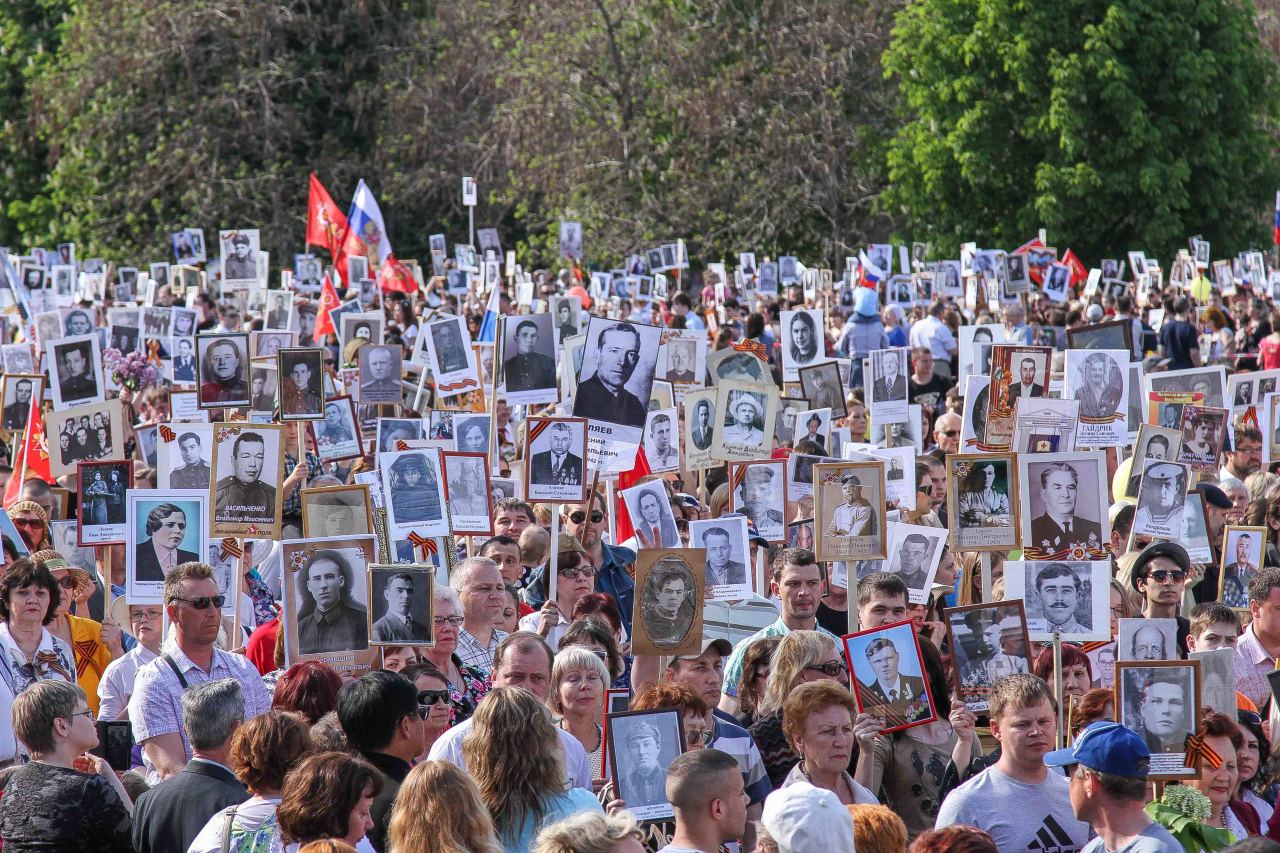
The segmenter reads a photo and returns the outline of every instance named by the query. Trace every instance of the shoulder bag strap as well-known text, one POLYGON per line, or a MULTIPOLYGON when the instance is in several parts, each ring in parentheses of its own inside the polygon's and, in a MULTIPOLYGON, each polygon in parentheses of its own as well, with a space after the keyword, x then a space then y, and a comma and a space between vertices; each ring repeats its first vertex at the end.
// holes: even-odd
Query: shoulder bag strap
POLYGON ((224 818, 221 846, 221 853, 230 853, 231 835, 234 819, 237 807, 233 805, 227 811, 224 818))
POLYGON ((173 671, 177 678, 181 686, 184 691, 189 688, 189 684, 176 663, 169 653, 165 653, 162 657, 173 671))

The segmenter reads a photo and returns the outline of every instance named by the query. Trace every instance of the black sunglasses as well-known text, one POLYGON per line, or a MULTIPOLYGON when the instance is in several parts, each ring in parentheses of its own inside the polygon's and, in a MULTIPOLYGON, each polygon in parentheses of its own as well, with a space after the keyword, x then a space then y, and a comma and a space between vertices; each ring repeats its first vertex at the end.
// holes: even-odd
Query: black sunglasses
POLYGON ((1179 570, 1172 570, 1158 569, 1148 573, 1146 577, 1153 580, 1158 583, 1164 583, 1171 578, 1175 583, 1185 580, 1187 576, 1186 572, 1179 570))
POLYGON ((817 664, 805 667, 803 669, 818 671, 829 677, 837 677, 848 670, 843 662, 832 661, 821 664, 817 664))
MULTIPOLYGON (((448 689, 435 689, 433 690, 425 690, 419 691, 417 699, 421 713, 424 708, 428 708, 432 705, 437 704, 446 703, 450 701, 450 693, 448 689)), ((426 714, 422 712, 422 719, 426 719, 426 714)))
MULTIPOLYGON (((572 513, 569 516, 570 521, 575 524, 581 524, 588 517, 584 511, 579 510, 572 513)), ((590 519, 592 523, 600 523, 604 518, 604 514, 600 511, 596 510, 591 513, 590 519)))
POLYGON ((170 598, 171 602, 178 601, 188 603, 192 605, 194 609, 201 610, 208 609, 211 605, 217 608, 222 608, 227 598, 223 595, 217 595, 210 597, 200 597, 193 599, 188 599, 177 597, 170 598))

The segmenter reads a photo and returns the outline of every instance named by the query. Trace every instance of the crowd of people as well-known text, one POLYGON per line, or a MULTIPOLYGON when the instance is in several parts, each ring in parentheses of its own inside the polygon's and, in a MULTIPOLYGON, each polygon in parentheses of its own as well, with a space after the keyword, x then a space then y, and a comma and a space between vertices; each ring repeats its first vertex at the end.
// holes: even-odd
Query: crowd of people
MULTIPOLYGON (((650 275, 597 278, 577 267, 455 292, 450 261, 414 293, 384 292, 346 340, 339 323, 326 335, 314 295, 255 300, 211 287, 180 296, 169 283, 138 294, 150 307, 191 308, 198 334, 287 328, 322 352, 327 373, 359 369, 361 348, 390 346, 406 364, 401 405, 350 406, 355 423, 376 424, 356 455, 333 460, 326 449, 357 440, 340 393, 298 404, 325 421, 326 442, 288 426, 279 454, 280 542, 247 535, 212 542, 208 560, 159 558, 162 592, 143 597, 123 542, 87 543, 70 525, 105 526, 125 496, 120 481, 47 475, 17 452, 0 473, 8 485, 0 598, 0 840, 5 850, 563 853, 1126 851, 1280 850, 1273 688, 1280 644, 1280 488, 1269 394, 1239 387, 1280 369, 1280 311, 1247 263, 1226 280, 1138 291, 1153 269, 1099 288, 1078 280, 1064 303, 1033 286, 1009 299, 938 295, 943 269, 921 261, 907 276, 923 299, 903 301, 902 276, 877 284, 866 261, 830 285, 790 280, 762 293, 756 269, 674 270, 658 295, 650 275), (983 395, 1061 399, 1073 340, 1122 340, 1124 364, 1141 365, 1122 441, 1106 445, 1092 487, 1071 467, 1046 470, 1021 488, 1045 494, 1019 547, 973 547, 964 536, 1019 527, 1019 496, 984 421, 995 405, 966 398, 974 376, 986 377, 983 395), (571 429, 557 429, 541 487, 573 490, 576 500, 528 500, 535 419, 571 413, 577 370, 565 349, 601 319, 620 321, 601 333, 592 393, 617 403, 611 425, 632 416, 629 386, 648 326, 691 342, 667 363, 674 422, 654 388, 633 462, 601 476, 602 456, 564 462, 571 429), (430 564, 435 581, 420 602, 411 572, 392 578, 403 608, 376 619, 366 579, 313 545, 302 583, 316 602, 300 626, 285 546, 305 541, 317 491, 361 484, 377 492, 385 463, 389 489, 363 509, 335 499, 325 535, 369 522, 380 564, 430 564), (444 516, 462 486, 404 451, 414 445, 475 454, 489 480, 489 533, 392 537, 388 520, 444 516), (478 344, 480 391, 448 397, 409 370, 433 324, 457 317, 478 344), (1164 403, 1225 411, 1227 431, 1213 442, 1189 419, 1188 452, 1214 455, 1183 478, 1139 465, 1175 459, 1167 432, 1138 447, 1139 428, 1163 424, 1164 403), (508 323, 555 307, 557 336, 544 364, 535 323, 517 329, 519 382, 495 383, 489 309, 508 323), (1150 533, 1149 518, 1170 485, 1169 509, 1195 499, 1208 545, 1150 533), (1173 386, 1148 409, 1151 376, 1218 367, 1221 387, 1173 386), (1077 495, 1095 486, 1106 494, 1105 521, 1071 517, 1077 495), (671 563, 642 583, 655 553, 700 554, 693 578, 671 563), (1035 557, 1035 548, 1079 534, 1102 550, 1035 557), (833 554, 833 541, 879 538, 880 556, 833 554), (721 411, 712 395, 687 408, 684 396, 721 385, 743 392, 721 411), (837 507, 822 498, 824 472, 843 462, 879 465, 830 480, 837 507), (503 398, 550 384, 556 399, 528 405, 503 398), (759 452, 689 466, 722 444, 759 452), (917 656, 886 639, 856 643, 906 626, 917 656), (632 519, 620 490, 651 484, 632 519), (606 334, 625 342, 613 387, 606 334), (1193 694, 1165 671, 1194 662, 1193 694), (1000 382, 999 346, 1024 348, 1000 382), (839 370, 787 379, 797 360, 839 370), (734 466, 790 460, 781 491, 770 468, 734 466), (1090 601, 1106 601, 1110 624, 1090 623, 1090 601), (731 599, 694 600, 734 585, 751 589, 731 599), (1084 583, 1065 565, 1104 566, 1084 583), (1053 512, 1057 483, 1070 496, 1065 515, 1053 512), (976 456, 960 482, 949 460, 976 456), (905 414, 884 420, 888 402, 902 397, 905 414), (371 659, 302 653, 367 650, 371 659), (915 701, 900 719, 884 712, 915 701)), ((125 408, 124 448, 95 440, 90 417, 66 421, 55 440, 87 461, 131 461, 131 495, 170 487, 170 472, 142 446, 148 426, 180 436, 198 417, 176 394, 197 387, 172 370, 157 384, 105 391, 125 408)), ((1088 418, 1105 421, 1122 397, 1087 386, 1088 418)), ((197 440, 175 462, 216 491, 197 440)), ((1070 450, 1049 427, 1017 456, 1070 450)), ((167 503, 145 534, 192 519, 167 503)), ((115 296, 79 303, 105 327, 115 296)), ((480 499, 452 508, 455 524, 486 511, 480 499)), ((12 445, 29 444, 33 423, 24 423, 12 445)))

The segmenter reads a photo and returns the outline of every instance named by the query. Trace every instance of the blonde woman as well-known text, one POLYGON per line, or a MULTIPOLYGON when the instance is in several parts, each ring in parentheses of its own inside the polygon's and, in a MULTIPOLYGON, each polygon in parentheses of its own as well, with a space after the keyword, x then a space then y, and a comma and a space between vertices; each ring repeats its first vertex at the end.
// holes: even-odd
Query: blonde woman
POLYGON ((532 693, 518 688, 494 688, 480 704, 472 718, 472 727, 462 741, 463 759, 492 818, 504 851, 527 851, 542 826, 584 811, 604 812, 591 792, 578 788, 565 789, 564 754, 549 711, 532 693))
POLYGON ((770 671, 764 694, 759 704, 760 718, 749 728, 752 737, 759 749, 772 785, 775 790, 781 786, 794 766, 800 761, 800 757, 792 748, 785 735, 782 708, 784 701, 798 685, 826 679, 835 680, 847 689, 849 685, 848 671, 832 638, 816 631, 795 630, 783 637, 771 660, 770 671))
POLYGON ((580 814, 546 827, 538 836, 532 853, 643 853, 642 833, 633 817, 626 810, 611 816, 588 813, 580 814))
POLYGON ((499 853, 503 849, 497 838, 492 819, 475 783, 466 772, 452 764, 442 761, 427 761, 414 767, 401 786, 389 822, 388 847, 396 853, 499 853))
POLYGON ((606 665, 593 651, 580 646, 571 646, 560 651, 554 658, 547 703, 553 713, 560 717, 556 724, 579 740, 587 754, 594 780, 607 776, 602 767, 603 737, 601 725, 605 692, 611 681, 606 665))

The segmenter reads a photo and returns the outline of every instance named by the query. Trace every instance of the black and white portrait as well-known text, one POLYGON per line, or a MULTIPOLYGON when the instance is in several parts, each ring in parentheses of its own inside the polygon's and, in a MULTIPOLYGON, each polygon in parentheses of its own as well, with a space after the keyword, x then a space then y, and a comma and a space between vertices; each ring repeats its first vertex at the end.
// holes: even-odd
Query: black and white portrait
POLYGON ((731 463, 731 506, 733 511, 743 513, 755 526, 762 537, 771 542, 785 541, 786 525, 783 510, 785 506, 785 464, 781 459, 755 462, 731 463))
POLYGON ((690 392, 684 399, 685 415, 683 420, 685 432, 684 450, 686 466, 690 469, 705 467, 713 461, 711 451, 716 420, 716 390, 690 392))
POLYGON ((6 373, 3 377, 3 407, 0 416, 0 430, 25 432, 31 413, 33 398, 38 408, 43 395, 45 376, 36 374, 18 374, 6 373))
POLYGON ((76 463, 84 461, 123 459, 124 448, 123 431, 123 406, 117 398, 103 403, 82 405, 61 411, 48 412, 45 416, 46 434, 50 451, 50 471, 55 478, 74 472, 76 463))
POLYGON ((805 441, 804 449, 807 453, 824 456, 835 455, 831 440, 831 426, 832 412, 828 408, 797 411, 796 418, 793 446, 805 441))
POLYGON ((613 766, 612 772, 619 798, 626 798, 627 808, 640 821, 671 819, 675 811, 666 797, 665 786, 667 770, 675 758, 683 752, 683 729, 679 711, 675 709, 616 713, 607 716, 609 755, 613 766))
POLYGON ((748 541, 747 518, 742 515, 724 515, 717 519, 689 521, 689 547, 706 549, 706 600, 725 601, 739 601, 749 598, 753 593, 750 550, 748 541))
POLYGON ((372 645, 429 645, 433 643, 433 583, 435 570, 432 566, 390 565, 374 565, 369 567, 369 594, 371 626, 369 638, 372 645))
POLYGON ((681 461, 679 445, 678 417, 676 408, 666 408, 649 411, 644 436, 644 449, 651 472, 675 471, 679 469, 681 461))
POLYGON ((554 339, 562 346, 566 339, 580 333, 581 305, 581 299, 576 296, 551 296, 550 301, 550 313, 553 318, 554 339))
POLYGON ((491 534, 493 529, 489 488, 489 469, 486 455, 445 451, 441 456, 444 467, 450 513, 451 530, 456 534, 491 534))
POLYGON ((363 551, 355 548, 321 548, 309 553, 294 576, 298 606, 295 619, 299 652, 304 655, 365 649, 369 646, 367 589, 365 584, 366 566, 363 551))
POLYGON ((431 370, 436 382, 436 392, 445 397, 454 396, 481 387, 473 350, 468 343, 470 337, 462 317, 453 317, 431 323, 426 327, 427 341, 431 370))
POLYGON ((1103 451, 1077 451, 1072 453, 1019 455, 1018 459, 1021 506, 1022 544, 1030 559, 1051 559, 1074 555, 1076 559, 1101 559, 1109 555, 1109 527, 1105 455, 1103 451))
POLYGON ((146 337, 171 337, 172 309, 167 307, 148 306, 142 309, 142 335, 146 337))
POLYGON ((192 423, 166 426, 160 437, 157 450, 157 487, 163 489, 194 489, 209 490, 211 482, 211 468, 213 437, 213 425, 208 423, 192 423))
POLYGON ((258 258, 260 247, 259 231, 255 229, 219 231, 222 263, 222 279, 224 286, 245 287, 258 284, 258 258))
POLYGON ((1142 475, 1139 488, 1137 508, 1132 525, 1132 534, 1177 541, 1182 535, 1185 497, 1191 482, 1190 466, 1170 461, 1146 459, 1135 459, 1134 464, 1140 468, 1142 475))
POLYGON ((279 533, 282 503, 278 493, 282 474, 283 444, 283 427, 266 425, 247 427, 218 424, 214 432, 214 456, 212 469, 215 536, 254 536, 258 538, 271 538, 279 533))
POLYGON ((527 476, 526 493, 528 500, 562 503, 576 503, 584 500, 587 481, 585 471, 586 447, 586 421, 581 419, 537 419, 530 419, 526 427, 528 446, 525 456, 529 460, 525 468, 527 476))
POLYGON ((1219 365, 1147 374, 1146 379, 1148 392, 1201 393, 1205 396, 1200 405, 1218 408, 1226 408, 1226 387, 1225 368, 1219 365))
POLYGON ((891 525, 887 546, 888 557, 883 568, 886 572, 898 575, 907 586, 909 602, 922 604, 928 601, 931 588, 945 544, 947 535, 944 529, 901 523, 891 525))
POLYGON ((591 317, 588 326, 586 343, 572 415, 608 425, 612 440, 640 444, 648 408, 642 401, 648 401, 652 390, 661 333, 659 327, 595 317, 591 317))
POLYGON ((47 347, 49 372, 53 381, 51 387, 55 410, 62 410, 72 406, 100 402, 104 399, 101 358, 98 338, 94 333, 81 336, 64 338, 50 341, 47 347))
POLYGON ((705 376, 706 343, 704 334, 696 331, 670 330, 664 334, 664 341, 659 352, 659 374, 664 380, 681 385, 701 385, 705 376))
POLYGON ((1172 618, 1138 618, 1118 618, 1117 654, 1118 660, 1143 662, 1173 660, 1182 656, 1177 642, 1177 621, 1172 618))
POLYGON ((525 405, 557 401, 558 397, 555 356, 556 339, 552 324, 553 316, 548 313, 506 318, 503 323, 503 344, 502 377, 506 389, 508 402, 513 405, 525 405))
POLYGON ((454 449, 461 452, 480 453, 488 453, 490 448, 490 438, 491 420, 489 415, 463 415, 459 414, 454 416, 454 449))
MULTIPOLYGON (((95 330, 95 324, 91 310, 82 308, 71 308, 61 310, 65 334, 69 337, 76 337, 93 334, 95 330)), ((163 309, 167 315, 168 309, 163 309)))
POLYGON ((207 260, 203 229, 198 228, 188 228, 171 234, 171 238, 176 264, 198 264, 203 263, 207 260))
MULTIPOLYGON (((402 441, 419 440, 423 438, 425 425, 421 419, 399 418, 380 418, 377 422, 376 448, 379 453, 392 452, 402 449, 397 444, 402 441)), ((486 424, 490 421, 488 416, 484 414, 483 419, 486 424)), ((486 426, 485 447, 487 447, 487 428, 486 426)), ((468 448, 458 447, 463 450, 468 448)))
POLYGON ((316 420, 323 417, 323 364, 325 353, 321 348, 289 348, 278 352, 278 386, 277 398, 280 408, 280 416, 282 421, 316 420))
POLYGON ((1151 754, 1148 777, 1163 777, 1194 776, 1197 770, 1185 766, 1186 739, 1188 735, 1196 731, 1199 723, 1199 665, 1197 661, 1160 664, 1121 662, 1117 664, 1118 696, 1117 714, 1119 721, 1142 736, 1151 754))
POLYGON ((445 510, 445 481, 440 466, 438 451, 430 448, 380 453, 378 457, 384 495, 390 497, 387 507, 389 532, 393 539, 407 538, 411 532, 421 536, 443 536, 449 533, 445 510))
POLYGON ((1005 571, 1006 595, 1010 598, 1018 597, 1024 600, 1028 630, 1032 641, 1049 641, 1059 631, 1065 641, 1110 640, 1109 608, 1110 604, 1110 561, 1043 561, 1007 562, 1005 571))
POLYGON ((682 543, 675 524, 674 514, 661 483, 646 483, 620 491, 626 506, 640 548, 680 548, 682 543))
POLYGON ((581 222, 561 220, 559 234, 560 257, 564 259, 582 260, 582 246, 583 238, 581 222))
POLYGON ((1187 404, 1182 407, 1181 422, 1183 440, 1178 461, 1187 463, 1196 471, 1217 471, 1226 432, 1227 409, 1187 404))
POLYGON ((1129 354, 1127 350, 1082 350, 1068 349, 1066 353, 1064 396, 1080 402, 1076 439, 1077 444, 1090 447, 1123 446, 1128 443, 1128 426, 1125 422, 1128 410, 1127 383, 1127 369, 1129 354))
POLYGON ((706 361, 708 370, 716 383, 727 381, 741 381, 759 384, 767 381, 772 382, 771 378, 766 380, 769 370, 767 363, 753 352, 735 350, 731 346, 708 354, 706 361))
POLYGON ((364 404, 399 404, 402 398, 401 379, 403 351, 400 346, 394 345, 368 344, 362 347, 357 352, 359 375, 359 401, 364 404))
POLYGON ((952 607, 946 610, 947 627, 957 679, 956 689, 960 699, 974 713, 989 711, 989 697, 992 686, 999 680, 1009 675, 1030 672, 1030 648, 1021 600, 952 607))
POLYGON ((306 539, 340 536, 354 536, 374 533, 371 517, 370 490, 366 485, 354 484, 300 490, 303 524, 303 534, 306 539))
POLYGON ((172 353, 171 368, 174 383, 181 385, 195 385, 197 381, 197 365, 195 339, 191 337, 171 337, 170 342, 170 352, 172 353))
POLYGON ((84 463, 79 466, 78 489, 78 527, 79 545, 100 545, 125 543, 127 534, 126 491, 133 487, 132 463, 128 462, 109 462, 105 463, 84 463))
POLYGON ((814 309, 781 311, 783 382, 799 382, 798 368, 809 366, 826 360, 822 310, 814 309))
POLYGON ((23 373, 30 374, 34 372, 34 361, 30 344, 25 343, 17 344, 3 344, 0 349, 3 359, 4 372, 11 374, 23 373))
POLYGON ((833 418, 839 419, 847 416, 846 402, 838 365, 833 362, 804 368, 798 370, 801 387, 810 409, 830 408, 833 418))
POLYGON ((251 333, 251 350, 254 359, 270 358, 274 360, 279 352, 284 349, 295 347, 298 333, 293 331, 256 331, 251 333))
POLYGON ((196 338, 198 375, 200 390, 200 404, 202 408, 245 407, 250 405, 248 374, 248 333, 231 333, 212 335, 201 334, 196 338))
POLYGON ((281 291, 276 291, 269 294, 267 298, 267 308, 265 322, 263 328, 267 330, 285 331, 290 330, 293 310, 293 302, 291 294, 281 291))
POLYGON ((325 400, 323 419, 313 422, 312 428, 316 443, 317 453, 322 461, 336 461, 354 458, 363 455, 360 430, 355 415, 354 403, 348 395, 325 400))
POLYGON ((723 382, 718 386, 717 407, 721 413, 720 429, 714 436, 713 454, 717 459, 747 461, 767 456, 766 438, 771 435, 776 414, 776 398, 768 389, 740 382, 723 382))
POLYGON ((1143 422, 1140 426, 1134 446, 1130 471, 1125 492, 1126 497, 1137 498, 1140 479, 1143 472, 1142 460, 1164 461, 1175 460, 1178 456, 1181 446, 1182 437, 1180 430, 1164 428, 1143 422))

